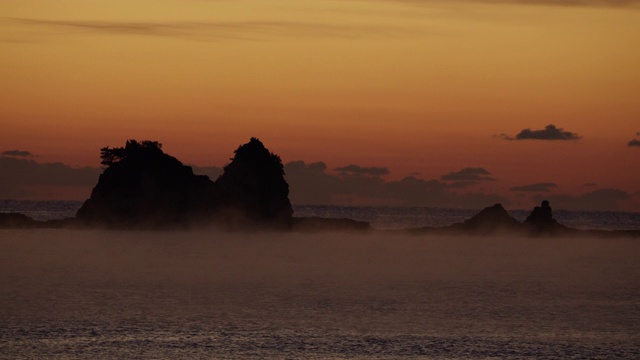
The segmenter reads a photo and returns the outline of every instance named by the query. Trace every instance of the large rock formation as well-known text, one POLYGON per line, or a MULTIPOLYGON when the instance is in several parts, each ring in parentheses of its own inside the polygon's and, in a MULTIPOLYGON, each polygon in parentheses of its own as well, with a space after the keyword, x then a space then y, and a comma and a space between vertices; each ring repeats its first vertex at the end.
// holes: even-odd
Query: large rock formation
POLYGON ((289 226, 293 211, 288 198, 288 185, 285 180, 282 162, 278 156, 268 151, 258 139, 252 138, 250 142, 238 148, 234 157, 223 174, 215 183, 206 176, 194 175, 191 167, 184 165, 175 158, 163 152, 159 143, 148 141, 138 142, 130 139, 123 148, 103 148, 101 158, 106 167, 90 197, 76 213, 80 224, 130 228, 162 228, 212 223, 228 228, 241 228, 256 224, 262 226, 273 225, 278 227, 289 226))
POLYGON ((120 227, 166 227, 185 224, 197 218, 202 218, 206 212, 207 204, 205 194, 211 191, 213 184, 207 177, 194 175, 192 169, 171 156, 164 153, 159 143, 147 141, 139 142, 130 139, 124 148, 102 148, 102 164, 108 166, 101 175, 89 198, 77 212, 77 219, 87 225, 96 225, 120 227))
POLYGON ((232 161, 224 169, 224 173, 216 180, 213 195, 213 200, 217 216, 227 224, 243 226, 247 221, 251 222, 266 223, 277 226, 289 226, 292 217, 293 211, 288 195, 289 187, 284 177, 284 169, 280 157, 272 153, 264 147, 263 143, 256 138, 251 138, 249 143, 239 146, 232 161))

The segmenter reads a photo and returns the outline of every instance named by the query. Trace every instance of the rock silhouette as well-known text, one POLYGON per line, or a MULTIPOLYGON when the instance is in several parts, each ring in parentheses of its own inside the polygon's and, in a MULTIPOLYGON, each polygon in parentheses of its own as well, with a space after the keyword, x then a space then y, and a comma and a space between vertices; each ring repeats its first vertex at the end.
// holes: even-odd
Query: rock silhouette
POLYGON ((525 220, 523 224, 528 230, 534 234, 545 233, 554 233, 566 231, 568 228, 558 223, 553 217, 551 208, 548 201, 544 200, 541 205, 534 208, 529 216, 525 220))
POLYGON ((545 224, 555 222, 552 215, 552 210, 547 200, 543 200, 540 207, 535 207, 531 213, 524 222, 539 224, 545 224))
POLYGON ((548 201, 543 201, 541 206, 535 208, 523 223, 509 215, 501 204, 496 204, 490 207, 484 209, 469 219, 461 223, 457 223, 446 227, 428 227, 410 230, 411 233, 423 234, 428 233, 454 235, 464 234, 477 236, 505 234, 503 235, 531 236, 536 237, 545 236, 549 237, 558 236, 592 235, 601 236, 635 236, 640 235, 640 231, 597 231, 599 230, 580 231, 570 228, 558 223, 552 216, 552 210, 548 201))
POLYGON ((124 148, 102 148, 103 165, 108 166, 101 175, 89 198, 78 211, 76 217, 84 225, 98 225, 110 227, 166 227, 186 224, 195 219, 200 219, 206 214, 207 202, 205 196, 214 184, 205 176, 194 175, 192 169, 171 156, 164 153, 158 142, 128 140, 124 148))
POLYGON ((483 235, 493 234, 497 232, 513 231, 517 231, 521 229, 521 223, 507 213, 507 212, 501 204, 496 204, 482 210, 482 211, 462 223, 452 225, 450 228, 453 230, 459 230, 476 234, 483 235))
POLYGON ((284 177, 284 168, 280 157, 266 149, 262 142, 256 138, 251 138, 249 142, 238 147, 230 164, 225 166, 223 174, 217 179, 213 188, 212 200, 217 218, 225 224, 233 227, 238 226, 246 226, 248 221, 272 225, 277 227, 290 226, 293 210, 289 198, 289 187, 284 177))
POLYGON ((288 185, 285 180, 283 166, 279 157, 266 149, 258 139, 252 138, 249 143, 239 146, 230 164, 226 166, 223 174, 214 183, 207 176, 195 175, 190 167, 184 165, 175 158, 163 152, 159 142, 129 140, 123 148, 102 148, 101 153, 102 164, 106 167, 91 195, 78 211, 76 217, 80 223, 89 226, 99 226, 121 228, 154 228, 187 227, 196 225, 215 224, 222 227, 235 229, 255 225, 280 227, 289 226, 293 211, 288 198, 288 185))

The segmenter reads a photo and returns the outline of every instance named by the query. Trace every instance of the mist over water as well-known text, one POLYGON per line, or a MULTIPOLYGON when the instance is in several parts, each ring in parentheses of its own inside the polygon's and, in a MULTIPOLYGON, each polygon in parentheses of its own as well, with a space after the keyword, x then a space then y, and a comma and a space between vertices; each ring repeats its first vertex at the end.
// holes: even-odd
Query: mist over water
POLYGON ((0 239, 0 352, 6 358, 369 358, 558 358, 638 358, 640 354, 640 242, 635 240, 564 239, 428 237, 381 233, 367 235, 274 233, 142 232, 55 230, 1 230, 0 239))

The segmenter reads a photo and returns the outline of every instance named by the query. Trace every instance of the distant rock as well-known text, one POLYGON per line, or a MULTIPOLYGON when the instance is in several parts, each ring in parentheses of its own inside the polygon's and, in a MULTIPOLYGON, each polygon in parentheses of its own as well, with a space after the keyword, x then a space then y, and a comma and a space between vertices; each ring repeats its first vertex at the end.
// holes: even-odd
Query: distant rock
POLYGON ((462 223, 455 224, 450 227, 451 230, 458 230, 467 233, 471 233, 479 235, 489 235, 501 232, 510 232, 523 230, 521 223, 507 213, 507 212, 501 204, 496 204, 492 206, 484 209, 477 214, 462 223))
POLYGON ((529 216, 525 220, 523 224, 532 235, 546 234, 565 233, 570 230, 570 229, 565 226, 560 224, 553 218, 552 209, 548 201, 544 200, 540 206, 534 208, 529 216))
POLYGON ((238 147, 230 164, 226 165, 223 173, 216 181, 213 190, 213 202, 217 217, 232 227, 244 226, 248 223, 269 224, 276 227, 290 227, 293 211, 289 198, 289 187, 285 179, 284 167, 279 156, 272 153, 256 138, 251 138, 249 142, 238 147))
POLYGON ((524 222, 526 223, 538 225, 543 225, 554 224, 557 222, 553 218, 552 213, 552 209, 549 204, 548 200, 543 200, 540 207, 535 207, 531 213, 524 222))

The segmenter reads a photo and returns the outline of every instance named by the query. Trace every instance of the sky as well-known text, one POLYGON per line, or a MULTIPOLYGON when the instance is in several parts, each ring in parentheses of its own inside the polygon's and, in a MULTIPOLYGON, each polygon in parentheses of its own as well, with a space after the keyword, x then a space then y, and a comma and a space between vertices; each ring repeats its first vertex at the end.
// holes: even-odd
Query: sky
POLYGON ((0 198, 57 199, 86 199, 100 171, 99 148, 124 145, 125 139, 158 140, 166 152, 214 177, 233 155, 233 150, 255 135, 283 159, 294 200, 299 203, 364 204, 474 207, 500 200, 509 208, 529 208, 546 197, 567 208, 640 210, 640 42, 640 1, 626 0, 483 0, 475 1, 453 0, 267 0, 92 0, 2 0, 0 10, 0 198))

